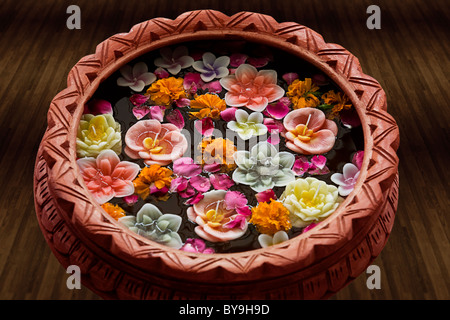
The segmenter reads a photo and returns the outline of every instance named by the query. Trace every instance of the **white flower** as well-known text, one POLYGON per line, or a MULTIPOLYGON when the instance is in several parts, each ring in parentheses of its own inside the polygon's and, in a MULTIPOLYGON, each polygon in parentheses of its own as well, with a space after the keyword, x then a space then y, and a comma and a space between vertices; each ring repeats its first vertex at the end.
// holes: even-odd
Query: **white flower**
POLYGON ((278 244, 283 242, 289 240, 289 238, 286 232, 281 230, 281 231, 276 232, 273 236, 266 234, 260 234, 258 237, 258 241, 262 248, 266 248, 270 246, 278 244))
POLYGON ((154 63, 157 67, 166 68, 171 74, 175 75, 179 73, 183 69, 192 66, 194 59, 188 55, 188 50, 185 46, 181 46, 172 51, 169 47, 165 47, 160 50, 161 57, 155 59, 154 63))
POLYGON ((149 239, 177 249, 181 248, 183 244, 182 240, 177 232, 181 225, 182 219, 180 216, 172 214, 162 214, 158 208, 152 204, 146 202, 138 212, 136 216, 130 215, 118 219, 119 222, 134 232, 149 239))
POLYGON ((360 172, 357 166, 351 163, 346 163, 343 168, 343 174, 339 173, 334 173, 331 177, 332 182, 338 185, 338 191, 341 196, 348 196, 353 190, 360 172))
POLYGON ((290 218, 291 222, 294 227, 304 227, 314 222, 322 221, 325 218, 334 212, 343 200, 343 198, 339 197, 337 187, 328 184, 315 178, 309 177, 305 179, 301 178, 289 183, 279 199, 290 212, 290 218))
POLYGON ((230 63, 230 58, 226 56, 223 56, 216 59, 216 56, 210 52, 205 52, 202 57, 203 60, 194 62, 192 65, 196 71, 200 72, 200 76, 204 82, 208 82, 216 78, 222 78, 227 76, 230 72, 227 67, 230 63))
POLYGON ((240 138, 244 140, 247 140, 254 136, 257 136, 266 134, 268 130, 266 126, 263 123, 264 118, 262 113, 258 112, 254 112, 249 115, 245 110, 237 109, 235 115, 236 121, 232 121, 228 122, 227 127, 231 130, 237 132, 240 138))
POLYGON ((141 92, 145 86, 149 85, 156 80, 156 75, 148 71, 147 65, 143 62, 139 62, 132 67, 128 65, 123 66, 120 70, 122 77, 117 78, 117 85, 122 86, 127 86, 131 89, 136 92, 141 92))
POLYGON ((261 192, 274 187, 282 187, 295 180, 295 175, 291 168, 294 164, 295 158, 293 154, 286 152, 278 152, 276 148, 266 141, 257 143, 250 151, 239 151, 235 152, 234 157, 235 162, 238 167, 233 173, 232 177, 235 182, 249 185, 255 192, 261 192))

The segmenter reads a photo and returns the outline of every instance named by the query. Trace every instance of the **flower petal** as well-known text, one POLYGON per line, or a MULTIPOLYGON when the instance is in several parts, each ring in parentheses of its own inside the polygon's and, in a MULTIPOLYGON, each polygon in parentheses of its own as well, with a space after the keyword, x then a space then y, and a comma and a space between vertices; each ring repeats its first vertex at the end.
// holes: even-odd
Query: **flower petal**
POLYGON ((210 180, 206 177, 201 176, 199 175, 195 175, 197 176, 193 176, 189 181, 193 188, 194 187, 197 191, 201 192, 205 192, 209 190, 211 186, 210 180))

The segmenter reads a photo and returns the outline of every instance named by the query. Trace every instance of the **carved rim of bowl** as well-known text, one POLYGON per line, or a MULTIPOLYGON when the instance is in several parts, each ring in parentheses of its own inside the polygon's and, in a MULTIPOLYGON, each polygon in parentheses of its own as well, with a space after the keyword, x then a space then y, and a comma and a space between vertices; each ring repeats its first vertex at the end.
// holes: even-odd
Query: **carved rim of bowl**
POLYGON ((98 45, 95 53, 82 58, 69 73, 66 88, 52 100, 48 114, 48 126, 38 153, 46 161, 49 191, 60 214, 68 223, 70 230, 96 255, 118 268, 126 268, 143 281, 156 279, 152 275, 168 279, 189 279, 198 286, 216 284, 234 285, 258 280, 264 277, 269 281, 276 281, 300 273, 304 277, 311 276, 348 253, 349 242, 360 243, 378 218, 398 173, 398 159, 396 152, 399 145, 399 132, 395 121, 387 112, 386 95, 376 80, 362 72, 358 59, 338 44, 326 43, 320 35, 306 27, 294 22, 279 23, 269 16, 250 12, 241 12, 231 16, 213 10, 202 10, 184 13, 175 19, 156 18, 133 26, 130 32, 114 35, 98 45), (79 173, 76 163, 76 135, 84 104, 91 98, 101 82, 124 65, 143 54, 161 47, 197 40, 237 38, 272 46, 295 55, 317 67, 332 79, 350 98, 360 117, 364 134, 365 154, 360 175, 354 190, 331 216, 309 232, 272 247, 237 253, 206 255, 186 252, 170 248, 144 238, 122 227, 94 202, 79 173))

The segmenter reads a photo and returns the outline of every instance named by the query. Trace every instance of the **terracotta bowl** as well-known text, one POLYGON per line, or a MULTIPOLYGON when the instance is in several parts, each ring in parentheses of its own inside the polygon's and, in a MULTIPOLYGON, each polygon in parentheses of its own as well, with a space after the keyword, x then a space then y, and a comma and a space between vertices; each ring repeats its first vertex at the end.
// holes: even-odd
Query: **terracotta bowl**
POLYGON ((399 131, 394 119, 388 114, 385 93, 378 82, 362 72, 358 59, 339 45, 326 43, 320 35, 305 26, 292 22, 279 23, 269 16, 247 12, 241 12, 230 17, 216 11, 204 10, 184 13, 174 20, 158 18, 135 25, 129 33, 116 34, 98 45, 95 53, 82 58, 69 73, 67 87, 52 100, 48 114, 48 125, 37 155, 34 178, 35 206, 40 227, 52 251, 63 266, 76 265, 80 267, 82 283, 104 299, 302 299, 322 299, 331 296, 361 274, 381 252, 392 229, 398 198, 398 159, 396 153, 399 143, 399 131), (361 120, 364 137, 364 159, 359 178, 354 190, 331 216, 311 231, 274 246, 239 253, 205 254, 190 253, 167 247, 146 239, 121 226, 94 202, 80 175, 76 162, 76 133, 85 103, 91 98, 100 83, 121 67, 139 56, 162 47, 190 41, 209 39, 238 39, 262 44, 285 51, 312 64, 334 81, 351 100, 361 120))

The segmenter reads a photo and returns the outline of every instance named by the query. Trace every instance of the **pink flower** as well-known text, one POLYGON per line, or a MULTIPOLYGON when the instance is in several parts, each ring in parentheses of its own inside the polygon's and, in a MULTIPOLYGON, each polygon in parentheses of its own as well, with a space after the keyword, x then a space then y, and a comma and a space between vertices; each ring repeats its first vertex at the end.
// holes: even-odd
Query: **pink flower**
POLYGON ((334 173, 331 177, 332 182, 338 185, 338 191, 341 196, 348 196, 353 190, 360 172, 357 166, 352 163, 346 163, 343 168, 343 173, 334 173))
POLYGON ((83 114, 91 114, 95 115, 106 114, 113 114, 113 111, 111 103, 105 100, 99 99, 93 99, 85 105, 84 111, 83 114))
POLYGON ((210 179, 211 183, 216 190, 228 190, 228 189, 235 184, 228 174, 221 173, 211 174, 210 179))
POLYGON ((215 253, 214 249, 210 248, 206 248, 206 244, 203 240, 199 239, 188 238, 185 243, 180 249, 180 250, 188 252, 197 253, 211 254, 215 253))
POLYGON ((145 86, 149 85, 154 82, 156 78, 155 74, 148 72, 148 66, 143 62, 139 62, 132 67, 128 65, 123 66, 120 70, 122 77, 117 78, 117 85, 122 86, 127 86, 134 91, 139 92, 143 90, 145 86))
POLYGON ((258 202, 269 202, 273 199, 274 200, 278 199, 277 198, 273 189, 267 189, 267 190, 257 193, 255 196, 258 202))
POLYGON ((124 151, 131 159, 143 159, 147 165, 158 164, 163 166, 169 164, 173 161, 182 157, 188 147, 188 143, 185 137, 175 125, 171 124, 161 124, 158 120, 142 120, 130 127, 125 136, 125 140, 126 146, 124 151))
POLYGON ((220 81, 221 85, 228 91, 225 95, 225 100, 227 105, 235 107, 246 107, 253 111, 262 111, 267 107, 268 103, 275 101, 283 97, 285 91, 281 87, 277 85, 277 73, 273 70, 262 70, 258 72, 256 68, 247 64, 241 64, 236 70, 235 74, 224 77, 220 81))
POLYGON ((134 191, 133 179, 136 177, 140 170, 139 165, 126 161, 121 161, 115 152, 111 150, 104 150, 95 158, 87 157, 76 160, 82 176, 87 187, 97 203, 101 204, 105 203, 115 197, 124 197, 132 195, 134 191))
POLYGON ((313 108, 306 107, 292 111, 286 115, 283 122, 284 126, 287 131, 285 134, 286 142, 286 146, 293 151, 302 154, 322 154, 331 150, 334 146, 338 129, 336 123, 325 118, 325 114, 320 110, 313 108))
POLYGON ((240 222, 239 225, 225 227, 226 224, 235 219, 238 214, 235 210, 230 210, 226 208, 224 199, 227 192, 223 190, 217 190, 204 193, 204 198, 192 206, 188 208, 187 213, 188 219, 193 222, 198 223, 194 230, 198 236, 208 241, 215 242, 224 242, 236 239, 244 235, 248 227, 247 219, 244 220, 243 227, 240 222))
POLYGON ((206 84, 201 80, 201 76, 200 73, 196 73, 188 72, 184 77, 183 86, 186 91, 192 94, 195 94, 199 88, 206 84))
POLYGON ((311 158, 311 162, 304 156, 297 156, 292 169, 296 175, 301 177, 306 173, 313 175, 321 175, 329 173, 329 170, 326 166, 326 157, 320 155, 316 155, 311 158))

